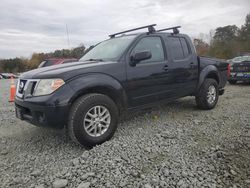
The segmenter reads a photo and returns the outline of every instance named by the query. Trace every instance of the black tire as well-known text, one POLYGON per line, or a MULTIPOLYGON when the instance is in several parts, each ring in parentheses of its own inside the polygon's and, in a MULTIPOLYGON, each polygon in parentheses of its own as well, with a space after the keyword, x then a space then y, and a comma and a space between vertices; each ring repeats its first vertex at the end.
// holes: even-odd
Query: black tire
POLYGON ((118 115, 119 115, 117 107, 113 100, 108 97, 108 96, 101 94, 88 94, 81 97, 74 102, 71 108, 68 121, 68 132, 71 139, 75 142, 83 146, 88 149, 89 149, 96 145, 101 144, 106 141, 110 139, 114 134, 117 128, 118 120, 118 115), (84 127, 84 118, 86 117, 86 113, 92 108, 99 105, 100 105, 104 107, 108 110, 111 117, 110 123, 106 131, 102 135, 95 137, 88 134, 84 127))
POLYGON ((237 82, 237 80, 229 80, 228 82, 233 85, 235 85, 237 82))
POLYGON ((199 90, 198 94, 196 96, 196 103, 199 108, 202 109, 206 110, 213 109, 216 105, 218 101, 219 96, 218 85, 217 81, 215 79, 207 78, 209 79, 205 79, 202 85, 199 90), (215 90, 215 99, 213 101, 209 102, 208 95, 210 94, 208 94, 210 86, 214 86, 215 90))

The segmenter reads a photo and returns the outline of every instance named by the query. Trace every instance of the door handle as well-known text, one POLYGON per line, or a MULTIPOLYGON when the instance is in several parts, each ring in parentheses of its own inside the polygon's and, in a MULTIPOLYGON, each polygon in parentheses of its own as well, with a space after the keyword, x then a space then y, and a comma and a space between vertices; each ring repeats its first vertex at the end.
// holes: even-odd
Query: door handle
POLYGON ((168 65, 165 65, 163 68, 163 70, 168 71, 168 65))
POLYGON ((192 61, 190 64, 191 69, 192 68, 196 66, 195 65, 192 61))

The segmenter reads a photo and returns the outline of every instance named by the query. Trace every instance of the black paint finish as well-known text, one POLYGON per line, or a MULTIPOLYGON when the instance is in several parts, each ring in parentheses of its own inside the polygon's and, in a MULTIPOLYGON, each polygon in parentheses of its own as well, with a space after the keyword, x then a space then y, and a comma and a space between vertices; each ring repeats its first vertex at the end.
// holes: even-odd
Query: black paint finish
POLYGON ((99 61, 78 62, 41 68, 24 73, 20 79, 38 79, 61 78, 66 84, 50 95, 25 98, 21 99, 17 97, 15 102, 17 109, 24 116, 20 119, 26 120, 36 125, 55 127, 62 127, 67 121, 67 115, 72 104, 78 97, 87 93, 102 93, 107 95, 113 99, 119 107, 120 111, 138 108, 164 101, 170 101, 184 96, 195 95, 205 78, 209 77, 217 80, 219 84, 219 89, 223 89, 227 80, 227 63, 223 61, 215 59, 200 57, 197 56, 191 40, 187 35, 181 34, 157 33, 149 34, 147 33, 137 34, 134 40, 124 52, 118 61, 112 62, 99 61), (153 36, 160 37, 164 51, 164 60, 157 62, 139 63, 135 66, 131 66, 131 52, 135 45, 143 38, 153 36), (187 42, 186 57, 178 60, 174 60, 174 47, 172 42, 174 37, 187 42))

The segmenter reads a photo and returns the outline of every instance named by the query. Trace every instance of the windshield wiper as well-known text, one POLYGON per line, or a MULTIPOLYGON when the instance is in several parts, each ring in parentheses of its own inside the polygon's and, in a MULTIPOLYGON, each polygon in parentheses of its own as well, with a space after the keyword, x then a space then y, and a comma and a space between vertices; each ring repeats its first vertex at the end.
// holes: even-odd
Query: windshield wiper
POLYGON ((87 61, 98 61, 103 62, 103 59, 95 59, 91 58, 91 59, 84 60, 87 61))

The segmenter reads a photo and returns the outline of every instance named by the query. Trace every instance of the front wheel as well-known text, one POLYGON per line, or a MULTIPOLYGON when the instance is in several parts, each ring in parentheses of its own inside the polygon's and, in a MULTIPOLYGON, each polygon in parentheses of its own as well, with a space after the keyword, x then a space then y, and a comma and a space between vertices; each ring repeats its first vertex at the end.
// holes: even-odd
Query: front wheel
POLYGON ((118 118, 118 110, 116 104, 108 96, 101 94, 88 94, 79 98, 73 105, 70 112, 68 124, 69 135, 72 140, 87 148, 90 148, 94 146, 102 143, 110 139, 116 131, 118 118))
POLYGON ((201 87, 197 95, 196 96, 196 101, 197 105, 199 108, 207 110, 212 109, 215 107, 218 101, 219 96, 218 93, 218 84, 216 80, 209 78, 207 79, 205 79, 205 80, 201 87))

